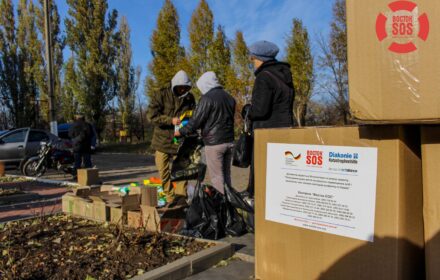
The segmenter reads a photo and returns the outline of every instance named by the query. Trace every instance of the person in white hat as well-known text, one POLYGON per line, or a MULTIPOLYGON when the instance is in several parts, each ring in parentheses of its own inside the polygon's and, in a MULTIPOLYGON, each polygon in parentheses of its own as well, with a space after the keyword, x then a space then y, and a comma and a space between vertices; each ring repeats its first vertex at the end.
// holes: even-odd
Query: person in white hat
POLYGON ((234 144, 234 119, 236 103, 235 99, 223 89, 214 72, 205 72, 196 83, 202 94, 202 96, 193 116, 190 120, 188 124, 175 133, 177 137, 190 135, 201 129, 202 138, 205 146, 206 163, 213 187, 217 189, 220 193, 224 194, 224 185, 227 184, 232 188, 231 175, 232 151, 234 144))

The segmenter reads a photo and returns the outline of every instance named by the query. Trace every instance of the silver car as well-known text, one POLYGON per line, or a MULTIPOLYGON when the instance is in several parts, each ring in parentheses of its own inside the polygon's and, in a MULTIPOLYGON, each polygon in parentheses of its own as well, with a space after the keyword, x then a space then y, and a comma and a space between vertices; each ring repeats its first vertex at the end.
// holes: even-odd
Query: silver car
POLYGON ((9 165, 19 165, 21 161, 29 157, 34 156, 37 154, 40 147, 40 142, 57 141, 58 137, 54 135, 49 132, 43 130, 27 128, 20 128, 5 133, 0 136, 0 161, 4 162, 9 165))

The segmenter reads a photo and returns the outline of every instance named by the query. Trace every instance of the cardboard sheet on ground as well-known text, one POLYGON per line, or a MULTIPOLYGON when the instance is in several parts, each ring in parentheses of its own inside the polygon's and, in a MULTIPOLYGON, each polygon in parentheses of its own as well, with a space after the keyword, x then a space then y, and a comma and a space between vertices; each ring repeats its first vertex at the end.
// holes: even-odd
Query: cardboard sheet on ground
POLYGON ((268 143, 267 151, 266 202, 266 220, 318 231, 372 242, 374 238, 374 226, 377 172, 377 148, 354 147, 311 145, 279 144, 268 143))

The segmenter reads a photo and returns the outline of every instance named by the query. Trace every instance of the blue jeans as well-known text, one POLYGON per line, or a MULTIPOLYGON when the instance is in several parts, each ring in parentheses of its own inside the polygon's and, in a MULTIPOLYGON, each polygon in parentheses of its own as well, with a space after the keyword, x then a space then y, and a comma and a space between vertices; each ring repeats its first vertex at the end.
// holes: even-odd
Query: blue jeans
POLYGON ((91 154, 89 153, 74 153, 74 161, 75 161, 74 165, 75 171, 78 169, 80 169, 83 163, 84 168, 90 168, 92 167, 91 154))

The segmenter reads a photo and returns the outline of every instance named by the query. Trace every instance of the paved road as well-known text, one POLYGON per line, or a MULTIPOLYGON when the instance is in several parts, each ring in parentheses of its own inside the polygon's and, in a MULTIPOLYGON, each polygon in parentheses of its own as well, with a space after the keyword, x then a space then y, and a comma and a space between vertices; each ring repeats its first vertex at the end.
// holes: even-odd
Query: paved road
MULTIPOLYGON (((134 182, 142 182, 143 180, 153 176, 158 177, 157 169, 155 168, 154 157, 134 154, 95 154, 92 159, 95 166, 100 169, 100 176, 104 184, 124 184, 134 182)), ((233 184, 236 189, 240 191, 244 190, 247 184, 249 171, 247 169, 243 169, 232 167, 233 184)), ((50 171, 43 178, 47 179, 68 181, 72 181, 71 176, 60 172, 50 171)), ((19 171, 9 171, 8 174, 13 174, 18 175, 19 171)), ((209 173, 207 176, 207 180, 209 183, 209 173)))

